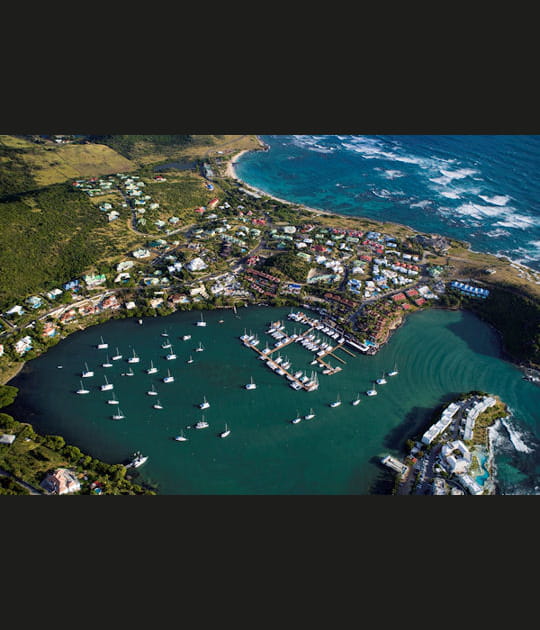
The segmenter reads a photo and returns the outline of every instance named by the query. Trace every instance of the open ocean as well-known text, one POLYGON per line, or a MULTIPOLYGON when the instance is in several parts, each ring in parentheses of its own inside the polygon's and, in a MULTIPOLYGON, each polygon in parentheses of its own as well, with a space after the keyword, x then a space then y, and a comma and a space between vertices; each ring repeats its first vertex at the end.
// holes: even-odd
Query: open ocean
POLYGON ((236 174, 247 183, 276 196, 319 209, 405 224, 426 233, 437 233, 468 241, 474 250, 506 256, 540 271, 540 135, 379 135, 365 136, 343 135, 260 135, 271 151, 245 154, 235 166, 236 174))

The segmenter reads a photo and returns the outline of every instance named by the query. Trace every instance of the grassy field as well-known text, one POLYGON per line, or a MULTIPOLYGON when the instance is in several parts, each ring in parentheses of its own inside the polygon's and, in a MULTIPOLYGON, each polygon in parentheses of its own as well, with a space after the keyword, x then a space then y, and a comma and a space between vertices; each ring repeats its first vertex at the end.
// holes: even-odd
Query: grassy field
POLYGON ((74 144, 55 147, 47 146, 37 146, 21 156, 30 167, 39 186, 46 186, 71 179, 81 178, 120 172, 127 172, 137 169, 135 164, 105 145, 91 144, 78 145, 74 144))

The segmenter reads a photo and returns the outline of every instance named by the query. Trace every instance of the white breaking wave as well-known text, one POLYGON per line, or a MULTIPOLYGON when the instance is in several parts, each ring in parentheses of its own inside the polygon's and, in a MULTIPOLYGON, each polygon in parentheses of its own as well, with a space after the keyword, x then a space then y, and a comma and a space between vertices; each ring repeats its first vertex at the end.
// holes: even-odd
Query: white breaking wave
POLYGON ((505 213, 508 209, 503 209, 499 207, 482 205, 469 202, 460 205, 453 210, 457 213, 462 214, 478 219, 482 219, 486 217, 494 217, 505 213))
POLYGON ((478 174, 478 171, 470 168, 462 168, 455 171, 446 170, 441 168, 439 172, 445 177, 451 181, 454 179, 462 179, 466 177, 471 175, 478 174))
POLYGON ((384 176, 389 179, 395 179, 401 177, 402 177, 406 174, 398 170, 385 170, 384 172, 384 176))
POLYGON ((523 434, 521 433, 513 426, 507 421, 507 418, 503 418, 501 421, 508 433, 509 438, 513 445, 516 450, 520 452, 527 453, 532 453, 534 449, 530 448, 522 439, 523 434))
POLYGON ((486 232, 486 236, 488 236, 492 238, 497 238, 505 236, 509 236, 510 234, 511 233, 506 230, 501 228, 496 228, 496 229, 486 232))
POLYGON ((493 197, 489 197, 485 195, 478 195, 482 200, 490 204, 501 206, 505 206, 511 198, 506 195, 494 195, 493 197))
POLYGON ((456 192, 447 191, 443 191, 439 193, 442 196, 452 199, 459 199, 462 197, 456 192))
POLYGON ((414 207, 425 208, 432 204, 433 203, 429 200, 422 200, 409 205, 411 206, 409 207, 414 207))
POLYGON ((536 241, 530 241, 528 242, 531 246, 539 251, 540 254, 540 240, 536 241))
POLYGON ((294 135, 293 138, 294 138, 293 142, 298 146, 321 153, 331 153, 335 151, 335 147, 321 146, 319 143, 320 140, 324 140, 327 136, 294 135))
POLYGON ((526 229, 539 224, 533 217, 532 217, 515 213, 509 216, 503 221, 497 221, 494 225, 498 226, 505 227, 520 229, 526 229))

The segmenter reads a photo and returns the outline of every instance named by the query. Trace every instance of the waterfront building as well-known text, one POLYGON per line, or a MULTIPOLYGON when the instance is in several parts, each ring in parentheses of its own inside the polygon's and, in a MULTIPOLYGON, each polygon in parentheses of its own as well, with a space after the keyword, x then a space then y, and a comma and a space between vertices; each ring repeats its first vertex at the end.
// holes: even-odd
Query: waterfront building
POLYGON ((60 495, 79 491, 81 487, 79 481, 73 472, 64 468, 59 468, 47 475, 40 485, 51 493, 60 495))
POLYGON ((460 407, 459 403, 451 403, 443 412, 438 422, 433 425, 426 431, 422 437, 422 443, 428 445, 449 426, 455 414, 460 407))

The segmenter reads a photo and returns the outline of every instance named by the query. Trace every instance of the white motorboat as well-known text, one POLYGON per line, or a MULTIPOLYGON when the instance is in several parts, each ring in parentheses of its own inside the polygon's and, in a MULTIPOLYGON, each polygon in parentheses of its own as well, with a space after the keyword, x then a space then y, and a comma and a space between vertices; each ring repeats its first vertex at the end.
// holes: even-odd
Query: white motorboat
POLYGON ((144 464, 148 460, 148 456, 143 456, 141 452, 139 451, 134 453, 132 459, 126 466, 126 468, 131 468, 129 467, 137 468, 144 464))
POLYGON ((187 334, 182 337, 182 340, 186 341, 187 340, 191 339, 191 335, 187 334))

